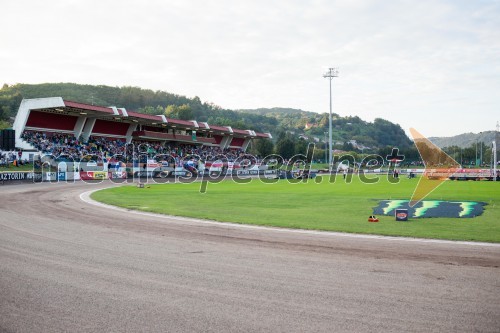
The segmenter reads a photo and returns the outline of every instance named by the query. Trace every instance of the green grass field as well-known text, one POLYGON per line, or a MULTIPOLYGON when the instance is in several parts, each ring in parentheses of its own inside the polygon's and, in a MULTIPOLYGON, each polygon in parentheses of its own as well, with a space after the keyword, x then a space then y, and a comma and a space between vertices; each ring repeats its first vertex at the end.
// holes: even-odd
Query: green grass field
POLYGON ((361 183, 356 176, 349 185, 339 178, 335 183, 328 183, 326 178, 319 184, 310 179, 307 183, 291 184, 284 179, 274 184, 263 184, 259 179, 254 179, 248 184, 238 184, 230 180, 215 184, 209 183, 207 193, 199 193, 200 183, 152 185, 148 188, 139 188, 132 186, 124 186, 99 191, 92 194, 92 199, 125 208, 171 215, 183 216, 229 222, 292 228, 310 229, 357 233, 473 241, 500 242, 500 182, 447 181, 425 199, 467 201, 482 201, 488 203, 482 216, 471 218, 428 218, 412 219, 408 222, 396 222, 393 216, 379 216, 380 223, 370 223, 366 220, 380 199, 410 199, 418 180, 401 178, 399 184, 391 184, 383 176, 377 184, 370 185, 361 183))
POLYGON ((11 164, 10 165, 9 167, 0 167, 0 172, 32 172, 33 170, 33 165, 31 164, 20 166, 18 167, 11 164))

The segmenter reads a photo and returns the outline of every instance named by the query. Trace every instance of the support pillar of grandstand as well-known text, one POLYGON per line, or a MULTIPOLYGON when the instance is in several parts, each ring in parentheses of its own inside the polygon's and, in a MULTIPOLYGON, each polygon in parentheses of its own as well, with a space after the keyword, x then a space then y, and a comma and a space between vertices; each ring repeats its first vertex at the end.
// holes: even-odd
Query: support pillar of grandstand
POLYGON ((74 134, 75 138, 79 138, 82 133, 85 123, 85 122, 87 118, 84 116, 80 116, 76 122, 74 129, 74 134))
POLYGON ((241 149, 244 151, 246 151, 248 147, 249 143, 250 145, 251 140, 250 138, 246 138, 244 141, 244 142, 241 149))
POLYGON ((220 146, 223 150, 224 149, 228 148, 231 142, 233 137, 231 136, 224 136, 221 141, 220 146))
POLYGON ((30 113, 32 109, 49 108, 54 108, 65 107, 64 100, 60 97, 52 97, 50 98, 23 99, 21 103, 13 125, 13 129, 15 130, 15 144, 16 148, 31 150, 35 148, 32 145, 21 139, 21 136, 25 129, 30 113))
POLYGON ((96 122, 96 118, 88 118, 86 122, 81 135, 83 139, 84 143, 88 141, 91 134, 94 126, 96 122))
POLYGON ((133 138, 133 132, 137 130, 138 124, 136 123, 131 123, 129 126, 129 127, 126 134, 126 143, 131 143, 131 142, 133 138))

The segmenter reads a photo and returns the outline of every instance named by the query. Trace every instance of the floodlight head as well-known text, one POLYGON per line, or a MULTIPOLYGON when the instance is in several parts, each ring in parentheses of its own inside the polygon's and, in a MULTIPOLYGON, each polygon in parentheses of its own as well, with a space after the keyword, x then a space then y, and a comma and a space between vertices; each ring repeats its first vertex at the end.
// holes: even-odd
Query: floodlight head
POLYGON ((329 68, 327 73, 324 74, 323 77, 328 78, 338 77, 339 76, 339 72, 337 67, 332 67, 334 68, 329 68))

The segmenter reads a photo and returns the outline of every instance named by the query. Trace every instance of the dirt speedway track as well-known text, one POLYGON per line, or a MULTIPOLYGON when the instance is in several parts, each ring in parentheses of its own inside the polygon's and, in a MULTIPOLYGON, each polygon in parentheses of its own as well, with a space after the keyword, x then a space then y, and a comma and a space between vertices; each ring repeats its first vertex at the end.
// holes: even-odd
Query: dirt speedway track
POLYGON ((144 215, 92 205, 81 200, 80 193, 111 184, 96 185, 80 184, 39 184, 0 186, 0 332, 182 332, 269 332, 400 331, 500 332, 500 246, 444 242, 413 241, 397 239, 357 237, 327 233, 304 233, 292 231, 242 227, 144 215))

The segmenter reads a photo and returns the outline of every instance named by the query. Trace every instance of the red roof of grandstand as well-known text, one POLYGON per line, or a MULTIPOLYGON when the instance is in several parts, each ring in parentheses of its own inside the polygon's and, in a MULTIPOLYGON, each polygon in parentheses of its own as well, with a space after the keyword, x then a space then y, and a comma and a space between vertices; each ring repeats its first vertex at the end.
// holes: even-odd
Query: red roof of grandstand
MULTIPOLYGON (((127 111, 123 108, 113 107, 115 106, 107 107, 92 105, 71 101, 63 100, 65 107, 81 110, 86 110, 104 113, 102 118, 104 119, 112 115, 119 117, 122 121, 128 119, 135 118, 134 121, 141 120, 141 123, 146 124, 157 123, 166 125, 170 127, 177 127, 187 129, 192 129, 209 130, 212 132, 233 133, 238 136, 244 136, 266 138, 271 138, 271 135, 267 133, 256 133, 250 130, 234 129, 228 126, 211 125, 206 122, 198 122, 194 120, 189 121, 185 120, 175 119, 157 115, 152 115, 131 111, 127 111)), ((63 117, 62 115, 58 117, 63 117)))
POLYGON ((250 135, 249 131, 245 130, 235 129, 233 129, 233 133, 241 134, 246 135, 250 135))
POLYGON ((167 118, 167 122, 170 124, 177 124, 192 127, 194 127, 194 123, 191 121, 182 120, 178 119, 167 118))
POLYGON ((210 125, 209 126, 211 130, 213 130, 225 132, 231 132, 229 128, 224 126, 210 125))
POLYGON ((205 122, 198 122, 198 125, 200 129, 208 129, 210 128, 208 124, 205 122))
POLYGON ((128 111, 127 112, 129 117, 133 117, 137 118, 150 120, 158 122, 163 122, 163 120, 160 116, 144 114, 136 112, 128 111))
POLYGON ((64 101, 65 106, 67 107, 71 107, 81 109, 96 111, 109 113, 114 114, 114 113, 113 109, 105 107, 99 106, 90 105, 86 104, 69 101, 64 101))

